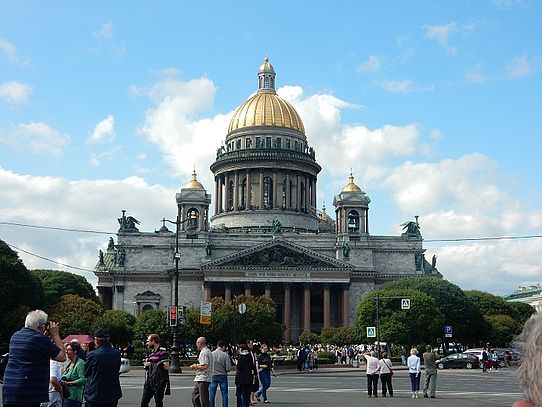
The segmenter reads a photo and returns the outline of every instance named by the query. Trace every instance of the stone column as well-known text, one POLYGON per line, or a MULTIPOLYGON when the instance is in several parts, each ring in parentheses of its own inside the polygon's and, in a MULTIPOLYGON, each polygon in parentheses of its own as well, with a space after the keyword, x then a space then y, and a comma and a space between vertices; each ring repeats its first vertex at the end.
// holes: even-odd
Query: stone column
POLYGON ((234 210, 237 210, 239 206, 239 176, 237 171, 236 170, 234 177, 234 193, 233 202, 234 210))
POLYGON ((227 303, 231 303, 231 283, 226 282, 225 285, 225 302, 227 303))
POLYGON ((225 174, 224 177, 224 186, 225 184, 224 191, 224 198, 225 196, 224 203, 224 208, 226 212, 230 210, 229 202, 230 200, 230 187, 229 189, 230 178, 228 174, 225 174))
POLYGON ((286 177, 286 206, 285 204, 286 209, 290 209, 291 207, 290 203, 291 201, 290 179, 290 174, 291 173, 287 172, 286 177))
POLYGON ((310 182, 308 177, 305 177, 305 209, 308 210, 310 206, 310 193, 309 182, 310 182))
POLYGON ((259 190, 258 188, 259 194, 259 201, 258 205, 260 209, 263 209, 264 203, 264 199, 263 180, 263 172, 260 172, 259 175, 259 190))
POLYGON ((222 179, 223 179, 222 175, 219 175, 218 178, 218 206, 217 213, 219 213, 222 211, 223 207, 223 190, 222 183, 223 185, 222 179))
POLYGON ((270 297, 271 297, 271 293, 272 283, 269 282, 264 284, 265 290, 265 296, 270 297))
POLYGON ((204 282, 204 299, 205 301, 209 301, 211 297, 211 282, 204 282))
POLYGON ((284 296, 283 323, 286 328, 283 335, 285 343, 290 343, 291 340, 290 335, 290 330, 291 296, 291 283, 284 283, 284 296))
POLYGON ((324 283, 323 286, 323 327, 325 328, 330 327, 330 314, 331 316, 330 309, 330 283, 324 283))
POLYGON ((245 296, 250 296, 251 294, 251 283, 249 282, 245 282, 245 296))
POLYGON ((301 209, 301 184, 301 178, 299 174, 297 174, 296 178, 297 182, 296 191, 296 209, 299 210, 301 209))
POLYGON ((349 312, 350 298, 350 294, 349 290, 350 288, 350 284, 348 283, 344 283, 343 286, 343 293, 342 298, 343 302, 342 307, 343 314, 342 319, 342 325, 346 327, 347 326, 349 326, 350 320, 349 312))
POLYGON ((249 209, 250 209, 251 203, 251 184, 250 171, 247 171, 246 176, 246 189, 247 187, 246 194, 246 208, 249 209))
POLYGON ((272 207, 273 209, 277 207, 278 205, 278 198, 277 194, 278 188, 277 178, 277 173, 275 170, 273 173, 273 194, 272 207))
POLYGON ((304 290, 304 296, 303 317, 303 327, 304 331, 310 331, 310 326, 311 322, 310 317, 310 293, 311 295, 310 288, 311 288, 310 283, 305 283, 303 284, 304 290))
POLYGON ((219 185, 220 179, 218 175, 216 178, 215 176, 215 214, 218 214, 219 212, 219 185))

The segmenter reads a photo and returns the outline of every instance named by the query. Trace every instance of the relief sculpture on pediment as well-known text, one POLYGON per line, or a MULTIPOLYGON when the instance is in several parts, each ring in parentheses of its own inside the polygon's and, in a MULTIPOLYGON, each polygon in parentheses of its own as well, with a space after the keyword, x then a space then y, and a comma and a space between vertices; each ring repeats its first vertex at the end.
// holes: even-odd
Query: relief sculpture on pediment
POLYGON ((275 246, 270 248, 247 255, 228 262, 228 264, 243 266, 258 266, 281 267, 305 267, 309 266, 314 267, 330 267, 331 264, 322 260, 315 258, 303 253, 297 252, 281 246, 275 246))

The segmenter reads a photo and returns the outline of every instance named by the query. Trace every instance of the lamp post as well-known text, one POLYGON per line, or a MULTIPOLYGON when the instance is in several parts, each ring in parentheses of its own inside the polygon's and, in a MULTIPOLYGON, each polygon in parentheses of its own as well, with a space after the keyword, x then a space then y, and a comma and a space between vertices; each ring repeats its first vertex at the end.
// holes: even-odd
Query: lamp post
MULTIPOLYGON (((176 225, 176 234, 174 258, 175 262, 174 279, 174 307, 177 312, 179 304, 178 297, 179 264, 179 262, 181 255, 179 251, 179 237, 180 225, 190 220, 193 220, 197 218, 197 213, 192 213, 188 219, 180 220, 178 214, 175 222, 174 221, 163 218, 162 221, 171 223, 176 225)), ((179 349, 179 338, 177 324, 173 328, 173 344, 171 350, 171 358, 170 373, 181 373, 182 371, 180 366, 179 349)))

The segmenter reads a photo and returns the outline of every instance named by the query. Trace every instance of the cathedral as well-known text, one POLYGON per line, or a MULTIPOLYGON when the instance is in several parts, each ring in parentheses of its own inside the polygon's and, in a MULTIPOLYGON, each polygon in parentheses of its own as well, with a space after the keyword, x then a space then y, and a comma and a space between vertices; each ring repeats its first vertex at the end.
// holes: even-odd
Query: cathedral
POLYGON ((223 145, 217 149, 215 161, 210 166, 215 181, 213 195, 199 182, 195 170, 189 183, 176 194, 177 221, 164 222, 158 231, 143 232, 138 229, 139 222, 123 210, 115 242, 111 237, 106 252, 101 253, 95 270, 100 298, 106 309, 121 309, 137 315, 153 308, 167 309, 173 303, 177 291, 179 306, 200 306, 200 302, 219 296, 229 303, 241 294, 271 297, 277 306, 277 321, 285 325, 285 343, 295 342, 303 331, 320 332, 323 327, 353 326, 357 306, 366 294, 384 282, 411 275, 439 275, 434 256, 432 264, 426 261, 418 220, 406 222, 401 236, 377 236, 369 234, 369 197, 355 182, 353 174, 345 181, 345 187, 333 197, 334 216, 329 216, 325 207, 317 210, 317 181, 321 168, 316 159, 316 151, 309 144, 302 120, 295 108, 275 92, 275 69, 266 57, 258 72, 258 91, 237 108, 230 121, 223 145), (178 272, 178 287, 174 285, 178 272))

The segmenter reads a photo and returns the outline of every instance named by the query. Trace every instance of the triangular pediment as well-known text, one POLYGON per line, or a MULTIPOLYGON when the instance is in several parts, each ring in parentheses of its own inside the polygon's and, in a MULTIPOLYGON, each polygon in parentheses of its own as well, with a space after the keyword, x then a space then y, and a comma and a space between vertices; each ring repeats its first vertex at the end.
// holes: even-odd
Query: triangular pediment
POLYGON ((202 266, 203 269, 227 268, 244 268, 248 267, 261 268, 294 268, 340 269, 345 270, 353 268, 350 264, 340 261, 307 248, 281 239, 273 239, 272 241, 257 245, 245 250, 212 261, 202 266))

